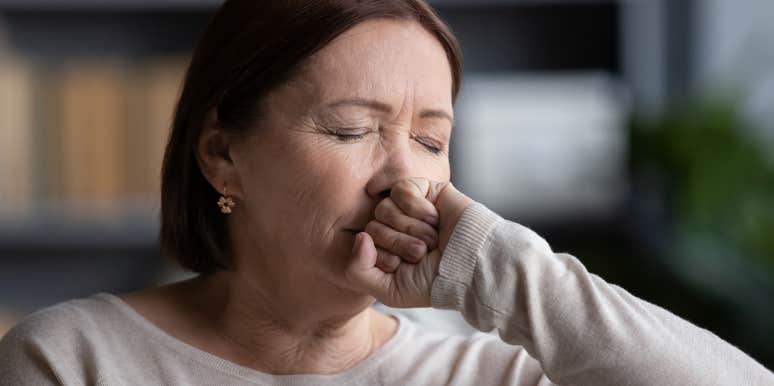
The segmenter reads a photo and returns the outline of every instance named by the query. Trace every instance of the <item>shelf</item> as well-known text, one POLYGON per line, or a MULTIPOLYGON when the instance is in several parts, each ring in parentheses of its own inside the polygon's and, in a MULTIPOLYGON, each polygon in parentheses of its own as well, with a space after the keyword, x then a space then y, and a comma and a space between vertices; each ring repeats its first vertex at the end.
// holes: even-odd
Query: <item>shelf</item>
POLYGON ((62 212, 37 213, 23 218, 0 217, 0 254, 36 253, 50 251, 119 251, 156 250, 158 234, 158 215, 148 210, 126 210, 98 216, 79 216, 62 212))
MULTIPOLYGON (((7 10, 121 10, 186 9, 214 9, 224 1, 220 0, 0 0, 0 11, 7 10)), ((544 6, 574 4, 588 4, 611 3, 613 1, 591 0, 466 0, 429 0, 430 4, 435 7, 477 7, 520 5, 535 5, 544 6)))
POLYGON ((219 0, 0 0, 0 11, 7 10, 117 10, 180 9, 214 9, 223 1, 219 0))

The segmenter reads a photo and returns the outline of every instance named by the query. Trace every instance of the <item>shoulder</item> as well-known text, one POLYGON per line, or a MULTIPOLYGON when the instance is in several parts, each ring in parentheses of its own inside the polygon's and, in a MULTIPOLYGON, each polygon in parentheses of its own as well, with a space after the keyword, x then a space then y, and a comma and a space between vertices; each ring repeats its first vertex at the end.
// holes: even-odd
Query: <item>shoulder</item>
POLYGON ((75 353, 80 352, 88 345, 93 345, 90 341, 96 340, 99 336, 109 334, 110 326, 114 326, 122 317, 116 305, 109 300, 110 294, 98 294, 88 298, 76 299, 57 304, 38 311, 28 316, 6 333, 0 342, 0 356, 3 360, 34 356, 40 359, 57 356, 61 358, 72 358, 75 353))
POLYGON ((93 346, 94 337, 104 332, 117 313, 116 307, 108 301, 107 294, 99 294, 89 298, 72 300, 51 306, 31 314, 5 334, 0 341, 0 381, 15 380, 25 383, 33 382, 43 384, 61 382, 66 379, 72 379, 67 375, 74 364, 81 359, 83 352, 94 352, 87 347, 93 346))
POLYGON ((42 341, 54 342, 68 338, 81 332, 98 330, 107 321, 118 316, 116 306, 108 300, 108 294, 98 294, 87 298, 70 300, 43 309, 31 314, 10 330, 3 339, 4 344, 7 340, 16 341, 42 341))

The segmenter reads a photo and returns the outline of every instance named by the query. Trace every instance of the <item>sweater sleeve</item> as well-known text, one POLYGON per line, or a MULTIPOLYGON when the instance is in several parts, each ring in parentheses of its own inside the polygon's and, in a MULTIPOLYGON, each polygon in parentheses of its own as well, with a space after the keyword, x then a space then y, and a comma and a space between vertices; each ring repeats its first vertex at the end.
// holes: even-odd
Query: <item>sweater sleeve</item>
POLYGON ((738 349, 707 330, 698 327, 657 306, 640 299, 588 272, 578 259, 567 254, 554 253, 545 240, 526 227, 503 219, 478 202, 465 209, 446 247, 431 293, 433 307, 458 310, 471 325, 481 331, 497 330, 502 340, 510 344, 522 346, 540 362, 548 378, 555 384, 569 385, 774 385, 774 374, 738 349))

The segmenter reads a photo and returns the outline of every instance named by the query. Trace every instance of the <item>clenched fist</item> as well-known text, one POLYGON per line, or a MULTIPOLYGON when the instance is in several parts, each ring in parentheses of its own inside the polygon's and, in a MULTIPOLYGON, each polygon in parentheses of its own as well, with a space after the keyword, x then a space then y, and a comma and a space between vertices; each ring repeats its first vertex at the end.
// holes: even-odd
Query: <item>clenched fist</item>
POLYGON ((347 270, 347 277, 353 286, 371 295, 384 304, 394 307, 430 307, 430 292, 444 249, 461 214, 472 200, 457 190, 449 182, 434 182, 421 178, 411 178, 398 182, 391 190, 390 196, 381 201, 375 210, 374 219, 366 226, 365 231, 357 234, 354 243, 351 263, 347 270))

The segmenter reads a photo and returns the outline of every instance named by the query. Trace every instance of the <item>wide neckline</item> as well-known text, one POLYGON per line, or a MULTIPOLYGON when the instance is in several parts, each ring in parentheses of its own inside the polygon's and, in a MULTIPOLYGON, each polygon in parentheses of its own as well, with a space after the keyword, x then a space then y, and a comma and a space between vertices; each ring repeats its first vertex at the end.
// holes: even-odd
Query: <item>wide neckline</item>
POLYGON ((353 367, 338 373, 329 375, 313 374, 275 375, 243 366, 203 350, 175 337, 156 325, 139 313, 121 298, 112 294, 102 292, 91 297, 103 300, 113 305, 139 328, 151 335, 154 340, 182 355, 221 372, 250 382, 261 383, 269 382, 276 385, 318 385, 326 383, 339 384, 346 380, 360 379, 367 374, 373 372, 380 364, 397 351, 398 347, 405 341, 412 326, 410 321, 400 314, 386 314, 396 319, 398 324, 395 333, 382 346, 378 348, 368 357, 353 367))

